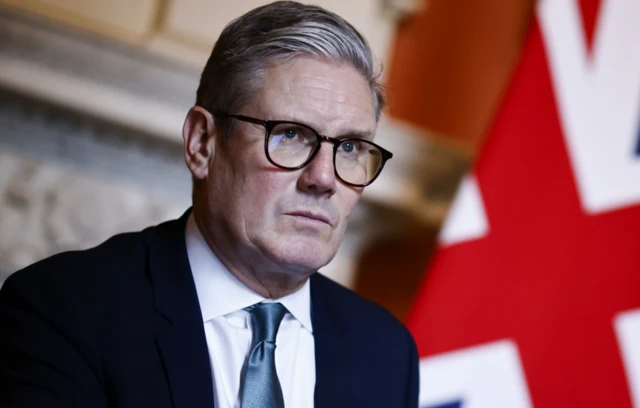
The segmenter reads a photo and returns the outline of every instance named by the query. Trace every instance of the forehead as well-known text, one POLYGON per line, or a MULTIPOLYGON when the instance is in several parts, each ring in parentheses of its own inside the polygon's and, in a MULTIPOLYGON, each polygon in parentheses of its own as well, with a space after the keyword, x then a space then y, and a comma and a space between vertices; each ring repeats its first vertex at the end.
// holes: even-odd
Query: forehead
POLYGON ((329 135, 338 135, 346 129, 374 133, 377 126, 373 93, 368 83, 360 73, 349 65, 332 63, 308 58, 298 58, 286 63, 275 65, 267 69, 263 77, 263 82, 261 90, 255 99, 252 108, 259 117, 274 120, 291 120, 301 122, 316 128, 319 132, 329 135))

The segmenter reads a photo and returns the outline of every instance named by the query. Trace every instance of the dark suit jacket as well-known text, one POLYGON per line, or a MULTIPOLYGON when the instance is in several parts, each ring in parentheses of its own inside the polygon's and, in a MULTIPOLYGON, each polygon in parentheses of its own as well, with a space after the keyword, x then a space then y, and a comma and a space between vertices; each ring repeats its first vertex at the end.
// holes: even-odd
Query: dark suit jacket
MULTIPOLYGON (((90 250, 59 254, 9 276, 0 293, 0 407, 123 407, 184 408, 213 407, 213 389, 209 357, 198 300, 188 261, 184 236, 187 213, 183 217, 140 232, 119 235, 90 250)), ((311 297, 316 359, 315 407, 417 407, 418 387, 418 361, 414 341, 406 328, 382 308, 318 274, 311 276, 311 297)))

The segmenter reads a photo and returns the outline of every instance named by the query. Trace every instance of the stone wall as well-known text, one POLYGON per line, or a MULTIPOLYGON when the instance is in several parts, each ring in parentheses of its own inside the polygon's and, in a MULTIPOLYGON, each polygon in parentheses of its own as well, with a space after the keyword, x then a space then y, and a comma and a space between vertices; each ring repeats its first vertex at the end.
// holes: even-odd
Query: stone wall
POLYGON ((96 119, 2 90, 0 94, 0 270, 2 277, 31 263, 58 252, 91 247, 119 232, 136 230, 179 216, 188 208, 190 199, 190 178, 182 159, 182 151, 180 146, 96 119))

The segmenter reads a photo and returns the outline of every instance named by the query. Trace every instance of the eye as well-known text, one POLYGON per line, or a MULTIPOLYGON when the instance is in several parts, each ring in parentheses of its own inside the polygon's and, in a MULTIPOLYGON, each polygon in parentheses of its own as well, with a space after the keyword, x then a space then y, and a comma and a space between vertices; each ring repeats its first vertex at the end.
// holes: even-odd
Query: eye
POLYGON ((341 143, 339 147, 343 153, 352 153, 357 152, 358 148, 358 146, 357 142, 351 141, 348 141, 341 143))
POLYGON ((284 137, 291 140, 297 138, 298 136, 298 130, 295 128, 287 128, 282 132, 284 137))

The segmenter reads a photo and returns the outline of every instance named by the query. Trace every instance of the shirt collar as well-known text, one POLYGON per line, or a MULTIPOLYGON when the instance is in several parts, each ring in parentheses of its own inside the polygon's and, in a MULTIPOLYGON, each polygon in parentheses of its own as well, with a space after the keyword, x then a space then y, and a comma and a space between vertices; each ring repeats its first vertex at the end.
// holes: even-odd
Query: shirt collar
POLYGON ((274 301, 282 303, 296 320, 297 319, 308 331, 313 332, 310 311, 310 279, 306 281, 302 288, 295 292, 279 299, 268 299, 252 291, 235 277, 222 263, 210 248, 204 239, 196 223, 192 211, 187 221, 185 234, 188 257, 197 293, 203 320, 205 322, 263 301, 274 301))

